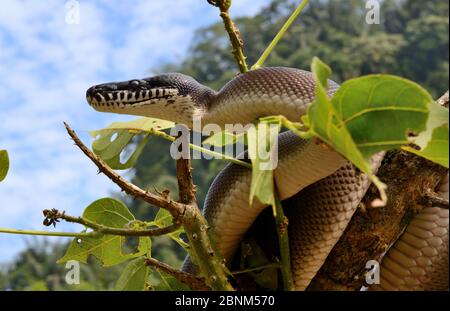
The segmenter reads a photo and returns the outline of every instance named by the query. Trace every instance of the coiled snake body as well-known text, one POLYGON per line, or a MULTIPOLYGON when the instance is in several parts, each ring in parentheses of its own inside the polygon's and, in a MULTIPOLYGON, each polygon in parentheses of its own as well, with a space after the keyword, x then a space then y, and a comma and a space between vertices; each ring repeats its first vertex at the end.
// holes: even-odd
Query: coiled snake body
MULTIPOLYGON (((99 111, 153 117, 172 121, 192 127, 194 120, 201 120, 202 124, 213 123, 222 127, 226 124, 249 124, 261 117, 281 114, 293 121, 298 121, 314 98, 315 84, 311 72, 290 68, 275 67, 255 70, 238 76, 229 82, 218 93, 189 77, 178 73, 165 74, 145 79, 103 84, 92 87, 87 91, 87 100, 92 107, 99 111)), ((368 188, 370 183, 367 177, 359 172, 339 154, 313 140, 303 140, 289 132, 279 135, 279 161, 274 173, 277 187, 290 221, 289 232, 293 277, 296 290, 304 290, 320 268, 333 247, 339 239, 368 188)), ((376 289, 448 289, 448 274, 426 278, 413 274, 422 266, 432 272, 448 261, 448 210, 433 208, 417 216, 431 222, 440 228, 421 235, 417 228, 403 241, 404 234, 387 255, 388 268, 381 268, 382 282, 376 289), (406 276, 415 287, 407 287, 406 276)), ((221 171, 212 184, 205 199, 204 214, 215 234, 218 248, 227 261, 231 261, 242 238, 257 217, 266 207, 256 201, 253 206, 249 206, 251 170, 231 163, 221 171)), ((374 167, 378 167, 383 157, 379 154, 372 158, 374 167)), ((330 80, 329 95, 333 94, 339 86, 330 80)), ((442 195, 448 195, 448 180, 447 187, 441 188, 442 195)), ((420 225, 424 226, 423 221, 413 220, 420 225)))

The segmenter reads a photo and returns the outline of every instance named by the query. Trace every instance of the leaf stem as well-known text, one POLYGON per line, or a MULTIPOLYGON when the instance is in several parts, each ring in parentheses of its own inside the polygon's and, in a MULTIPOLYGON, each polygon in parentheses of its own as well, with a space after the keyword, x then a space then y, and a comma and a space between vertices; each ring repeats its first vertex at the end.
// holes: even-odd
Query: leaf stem
MULTIPOLYGON (((223 159, 231 162, 245 167, 250 168, 252 167, 251 164, 246 162, 226 155, 207 149, 191 143, 189 143, 189 147, 193 150, 196 150, 206 154, 208 154, 214 157, 219 159, 223 159)), ((153 130, 148 132, 151 134, 157 136, 172 142, 176 140, 176 137, 174 137, 161 131, 153 130)))
POLYGON ((48 236, 69 237, 81 238, 82 237, 91 237, 96 235, 98 233, 90 232, 82 232, 78 233, 72 232, 53 232, 49 231, 29 230, 14 229, 4 228, 0 228, 0 233, 14 234, 27 235, 48 236))
POLYGON ((279 263, 270 263, 263 265, 246 269, 234 271, 231 273, 234 275, 242 274, 251 272, 258 271, 270 268, 275 268, 280 269, 281 267, 279 263))
POLYGON ((185 205, 172 200, 167 196, 159 196, 147 191, 146 191, 127 181, 108 166, 100 157, 96 155, 85 146, 68 124, 64 122, 64 124, 69 135, 75 143, 76 146, 98 167, 99 171, 103 173, 124 191, 129 195, 139 198, 148 203, 168 210, 175 219, 184 214, 185 205))
POLYGON ((306 5, 308 4, 309 0, 303 0, 289 18, 285 23, 280 30, 266 49, 258 60, 251 68, 251 70, 257 69, 261 67, 266 60, 269 55, 275 47, 284 34, 295 20, 298 16, 303 10, 306 5))

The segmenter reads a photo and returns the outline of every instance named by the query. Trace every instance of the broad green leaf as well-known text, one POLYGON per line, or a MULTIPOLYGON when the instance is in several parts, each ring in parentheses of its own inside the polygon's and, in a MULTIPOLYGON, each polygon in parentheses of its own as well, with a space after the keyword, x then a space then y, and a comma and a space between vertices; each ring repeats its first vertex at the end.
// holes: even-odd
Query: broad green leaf
POLYGON ((434 101, 430 106, 430 114, 427 123, 427 129, 414 139, 412 141, 418 149, 407 146, 403 147, 404 150, 408 151, 448 168, 449 166, 449 126, 448 128, 449 120, 449 115, 448 110, 434 101))
MULTIPOLYGON (((137 249, 130 253, 124 253, 124 244, 126 240, 125 236, 105 235, 99 235, 92 237, 87 237, 80 239, 74 239, 71 243, 64 256, 56 263, 64 263, 70 260, 75 260, 86 263, 89 256, 93 256, 97 258, 103 266, 110 266, 115 265, 133 258, 141 256, 149 252, 151 244, 150 238, 146 237, 140 237, 137 249)), ((130 222, 135 221, 134 217, 125 205, 121 202, 115 199, 109 198, 104 198, 95 201, 86 208, 83 214, 84 218, 102 225, 115 228, 125 228, 130 222)))
POLYGON ((148 282, 148 278, 150 269, 145 261, 145 257, 139 257, 129 262, 123 271, 118 280, 115 287, 116 290, 127 291, 142 291, 146 289, 146 283, 148 282))
POLYGON ((114 158, 121 153, 124 148, 129 144, 131 140, 136 134, 131 133, 127 131, 120 131, 116 133, 113 132, 106 134, 95 141, 94 141, 92 145, 93 149, 97 154, 101 155, 102 159, 107 160, 114 158))
POLYGON ((428 92, 415 83, 399 77, 388 75, 371 75, 346 81, 337 91, 331 100, 327 97, 326 88, 328 79, 331 73, 331 69, 315 57, 312 64, 312 70, 317 83, 315 100, 308 110, 307 116, 302 119, 309 128, 309 132, 303 134, 303 138, 315 136, 326 142, 369 176, 380 191, 382 202, 386 203, 385 187, 372 172, 372 168, 368 161, 372 155, 381 151, 402 148, 423 156, 437 163, 448 166, 448 135, 441 126, 447 125, 448 132, 448 112, 434 102, 428 92), (403 146, 413 143, 422 148, 420 152, 403 146))
MULTIPOLYGON (((347 115, 342 112, 338 113, 328 96, 326 91, 328 78, 331 74, 331 69, 317 58, 314 58, 312 65, 312 71, 316 80, 316 94, 315 101, 309 107, 307 113, 307 117, 302 119, 309 128, 308 132, 302 137, 309 138, 312 136, 316 136, 331 146, 369 176, 380 192, 382 203, 387 201, 385 190, 386 186, 372 173, 372 168, 368 161, 370 154, 362 155, 340 115, 347 115)), ((350 103, 349 105, 356 105, 356 103, 350 103)))
POLYGON ((277 151, 277 139, 281 126, 280 118, 274 117, 272 118, 262 118, 255 127, 249 129, 247 133, 248 153, 252 163, 252 176, 249 200, 251 206, 255 197, 263 204, 266 204, 274 206, 275 198, 274 189, 273 171, 276 167, 277 151))
MULTIPOLYGON (((150 225, 154 225, 160 228, 170 226, 173 222, 173 218, 172 216, 167 210, 163 209, 159 209, 159 210, 153 222, 150 222, 150 225)), ((180 235, 184 233, 184 229, 180 228, 179 230, 169 233, 168 236, 181 246, 186 250, 188 250, 189 245, 184 241, 181 239, 180 235)))
POLYGON ((103 129, 90 132, 91 136, 97 139, 93 142, 92 147, 94 153, 101 157, 111 168, 119 170, 127 169, 132 167, 143 150, 150 137, 149 134, 153 131, 166 129, 171 127, 175 124, 173 122, 150 118, 141 118, 127 122, 115 122, 103 129), (139 142, 125 163, 121 163, 121 155, 124 150, 132 141, 132 139, 137 135, 144 135, 143 139, 139 142))
POLYGON ((385 150, 395 149, 409 143, 408 134, 413 133, 417 135, 425 130, 429 114, 429 110, 433 100, 429 94, 418 85, 408 80, 399 77, 388 75, 369 75, 344 82, 333 97, 332 102, 342 123, 350 133, 358 148, 366 159, 377 152, 385 150))
POLYGON ((412 140, 414 144, 424 149, 432 137, 435 128, 440 127, 445 124, 449 125, 449 113, 448 109, 433 101, 429 107, 429 112, 430 112, 426 127, 426 131, 423 132, 418 136, 412 140))
POLYGON ((2 181, 5 179, 9 169, 9 158, 8 154, 6 150, 0 150, 0 181, 2 181))
POLYGON ((130 222, 136 220, 132 214, 129 210, 121 201, 111 198, 104 198, 95 201, 87 207, 84 211, 82 216, 85 218, 100 224, 117 228, 122 228, 130 222))
POLYGON ((158 279, 159 279, 159 283, 155 284, 152 284, 153 289, 157 291, 190 291, 191 289, 186 284, 182 283, 179 281, 174 277, 158 269, 156 269, 155 273, 158 279))
POLYGON ((171 225, 173 222, 173 218, 169 211, 168 211, 165 209, 159 209, 159 210, 153 222, 156 226, 161 227, 165 227, 171 225))
POLYGON ((423 157, 429 160, 439 164, 447 168, 449 167, 449 128, 447 124, 441 126, 433 129, 432 137, 426 146, 420 150, 417 150, 411 147, 403 147, 403 149, 410 152, 423 157))

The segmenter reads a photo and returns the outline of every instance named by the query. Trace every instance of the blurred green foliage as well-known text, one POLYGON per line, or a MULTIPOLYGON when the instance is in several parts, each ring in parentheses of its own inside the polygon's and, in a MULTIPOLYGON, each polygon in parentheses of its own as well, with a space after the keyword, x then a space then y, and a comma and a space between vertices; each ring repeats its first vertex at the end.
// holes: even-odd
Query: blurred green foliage
MULTIPOLYGON (((266 66, 284 66, 309 69, 312 58, 317 55, 333 69, 333 79, 339 83, 350 78, 372 73, 389 73, 405 77, 419 83, 436 97, 448 89, 449 75, 448 35, 449 31, 449 2, 440 0, 419 1, 415 0, 383 0, 380 25, 370 25, 365 22, 365 0, 343 0, 339 1, 312 1, 275 49, 267 61, 266 66)), ((102 268, 92 259, 88 265, 82 265, 80 286, 65 285, 64 279, 67 269, 54 263, 61 257, 68 244, 50 244, 43 241, 34 244, 17 256, 14 262, 0 270, 0 289, 25 290, 57 290, 70 289, 103 290, 112 289, 123 266, 119 265, 108 269, 102 268)), ((218 17, 218 23, 197 31, 189 53, 180 64, 168 64, 153 70, 158 72, 177 71, 191 75, 201 82, 217 89, 235 76, 238 71, 231 53, 228 38, 218 17)), ((275 0, 254 17, 235 18, 244 41, 249 66, 256 61, 298 3, 297 0, 275 0)), ((169 189, 173 197, 177 198, 175 164, 169 154, 170 143, 155 137, 150 140, 132 172, 132 182, 145 189, 169 189)), ((214 177, 225 164, 221 161, 194 160, 194 179, 198 189, 198 199, 201 207, 208 188, 214 177)), ((153 239, 153 256, 176 267, 180 265, 184 256, 183 251, 169 238, 162 237, 153 239)), ((124 199, 138 219, 151 220, 157 211, 139 200, 124 199)))

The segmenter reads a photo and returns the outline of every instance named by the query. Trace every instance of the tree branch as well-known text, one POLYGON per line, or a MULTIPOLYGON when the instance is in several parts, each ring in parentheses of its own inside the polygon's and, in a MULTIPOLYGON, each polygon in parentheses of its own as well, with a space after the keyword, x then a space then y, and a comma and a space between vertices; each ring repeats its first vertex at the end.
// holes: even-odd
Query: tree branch
POLYGON ((175 219, 177 219, 183 215, 185 210, 185 205, 172 200, 168 197, 158 196, 146 191, 127 181, 121 176, 111 169, 103 160, 88 149, 81 141, 68 124, 64 122, 64 124, 68 133, 75 143, 76 146, 80 148, 83 153, 98 167, 98 169, 108 177, 126 193, 132 196, 139 198, 148 203, 168 210, 175 219))
POLYGON ((192 172, 191 161, 188 159, 180 159, 176 161, 177 176, 179 192, 179 202, 185 204, 191 204, 196 201, 195 195, 196 191, 196 188, 193 183, 192 176, 192 172))
POLYGON ((422 197, 424 200, 423 204, 426 206, 432 206, 441 208, 445 209, 449 209, 449 200, 440 197, 435 193, 430 193, 428 194, 427 194, 422 197))
MULTIPOLYGON (((204 274, 208 276, 205 281, 212 289, 219 290, 233 290, 233 288, 228 282, 224 267, 213 249, 207 230, 208 226, 206 221, 198 208, 195 198, 195 188, 192 182, 192 177, 190 164, 190 160, 181 159, 177 164, 180 193, 180 202, 176 202, 170 199, 167 195, 157 196, 134 185, 128 182, 115 172, 100 158, 88 149, 81 141, 67 123, 64 124, 68 133, 75 143, 82 151, 99 169, 124 191, 128 194, 142 199, 146 202, 168 210, 174 218, 174 225, 164 228, 144 232, 150 234, 161 233, 161 231, 171 232, 177 226, 181 223, 183 226, 192 246, 192 252, 199 260, 199 264, 204 274)), ((70 218, 63 216, 68 220, 98 227, 98 224, 86 222, 86 219, 75 218, 70 218)), ((132 231, 114 229, 114 233, 131 234, 132 231)), ((113 232, 108 227, 109 232, 113 232)), ((107 228, 101 228, 103 231, 107 228)), ((136 230, 132 234, 136 234, 136 230)))
MULTIPOLYGON (((190 243, 191 249, 190 254, 193 260, 198 266, 200 271, 200 275, 206 276, 205 283, 215 290, 233 290, 233 288, 226 278, 225 267, 221 259, 211 242, 211 238, 208 231, 209 227, 206 220, 198 207, 195 194, 196 190, 195 186, 193 182, 192 173, 191 160, 180 157, 176 162, 179 197, 179 202, 185 204, 186 208, 183 220, 183 226, 190 243)), ((178 151, 182 156, 182 150, 180 149, 178 151)))
MULTIPOLYGON (((176 166, 177 176, 179 195, 179 202, 188 205, 196 204, 196 198, 195 194, 196 192, 196 188, 193 182, 191 161, 189 158, 185 160, 182 156, 176 160, 176 166)), ((183 145, 180 145, 178 151, 181 156, 182 154, 181 149, 183 145)))
POLYGON ((181 225, 179 221, 169 226, 161 228, 143 229, 138 229, 118 228, 105 226, 92 221, 82 217, 76 217, 68 215, 63 212, 62 213, 55 209, 51 210, 44 210, 44 215, 46 215, 46 220, 48 220, 49 224, 57 222, 62 219, 68 222, 80 224, 92 229, 99 233, 106 234, 122 236, 159 236, 167 234, 175 231, 179 229, 181 225))
POLYGON ((244 54, 243 49, 244 44, 241 38, 240 33, 238 29, 232 20, 229 14, 229 9, 231 5, 231 0, 207 0, 209 4, 218 7, 220 11, 220 17, 222 18, 224 25, 229 37, 232 47, 232 53, 239 67, 241 73, 245 73, 249 70, 246 62, 246 58, 244 54))
POLYGON ((146 258, 145 262, 149 266, 157 268, 174 277, 181 282, 187 285, 194 290, 205 291, 209 291, 210 289, 201 278, 196 277, 192 275, 179 270, 175 269, 168 265, 153 258, 146 258))

